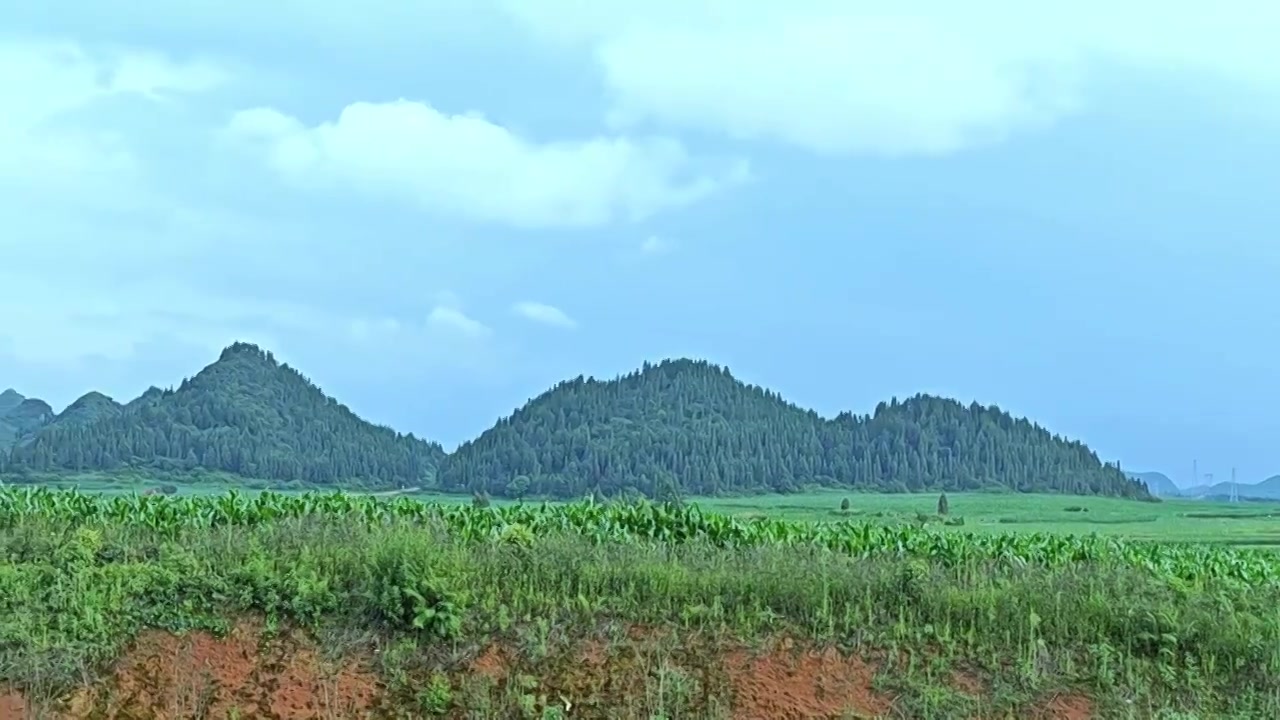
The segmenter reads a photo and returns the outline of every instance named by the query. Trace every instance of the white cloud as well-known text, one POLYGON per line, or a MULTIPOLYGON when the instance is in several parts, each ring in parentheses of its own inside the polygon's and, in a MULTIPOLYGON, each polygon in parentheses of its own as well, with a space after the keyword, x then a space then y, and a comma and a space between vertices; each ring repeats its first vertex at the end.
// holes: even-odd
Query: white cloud
POLYGON ((576 328, 577 323, 562 310, 554 306, 542 303, 529 301, 524 301, 513 304, 513 311, 517 314, 532 321, 552 326, 568 329, 576 328))
POLYGON ((239 111, 229 123, 229 135, 247 140, 263 154, 270 167, 291 183, 312 188, 344 188, 402 199, 426 209, 467 219, 527 228, 600 225, 615 220, 639 220, 667 208, 687 205, 745 177, 746 165, 738 164, 712 172, 690 157, 679 143, 668 139, 633 140, 621 137, 539 143, 525 139, 478 114, 448 115, 424 103, 401 100, 385 103, 356 102, 343 109, 337 120, 308 128, 300 120, 268 107, 239 111))
MULTIPOLYGON (((317 256, 350 263, 333 272, 358 284, 368 248, 349 248, 350 236, 271 201, 255 206, 244 201, 262 195, 260 188, 247 189, 243 167, 221 161, 223 188, 210 184, 210 147, 200 143, 225 119, 199 110, 220 98, 210 90, 244 91, 223 65, 201 60, 176 61, 151 50, 94 44, 92 32, 81 41, 0 39, 0 216, 7 219, 0 250, 0 367, 61 368, 91 376, 101 363, 146 364, 159 346, 212 355, 235 340, 250 340, 274 348, 310 343, 337 352, 412 358, 414 367, 452 363, 465 369, 487 361, 480 345, 459 341, 488 334, 488 329, 456 310, 456 297, 440 296, 441 307, 427 317, 396 311, 396 291, 369 290, 386 279, 347 286, 361 302, 333 302, 315 287, 317 256)), ((420 258, 395 237, 386 237, 377 250, 420 258)), ((349 215, 339 218, 355 227, 361 218, 349 215)))
MULTIPOLYGON (((166 283, 156 278, 176 278, 174 268, 184 266, 213 234, 225 250, 225 232, 233 227, 227 216, 195 209, 168 196, 153 179, 149 162, 133 141, 140 137, 164 139, 168 128, 159 107, 220 86, 229 76, 221 66, 205 61, 178 62, 144 49, 97 46, 55 39, 0 38, 0 215, 7 223, 0 239, 0 349, 16 360, 44 365, 70 363, 89 357, 116 359, 129 356, 139 344, 163 336, 177 342, 200 345, 229 340, 227 312, 247 313, 244 302, 214 297, 180 281, 166 283)), ((279 309, 268 304, 253 311, 256 317, 275 315, 279 309)))
POLYGON ((640 251, 646 255, 658 255, 670 252, 673 246, 671 242, 665 238, 655 235, 650 235, 640 244, 640 251))
POLYGON ((428 323, 431 327, 455 332, 469 338, 476 339, 487 337, 492 334, 491 328, 472 318, 457 308, 442 305, 438 305, 433 308, 428 316, 428 323))
POLYGON ((1274 40, 1280 21, 1280 4, 1255 0, 1173 4, 1139 0, 1118 4, 1100 0, 1031 2, 928 0, 896 5, 858 0, 776 0, 748 3, 707 0, 601 1, 587 5, 567 0, 505 1, 507 9, 545 39, 590 49, 616 102, 612 118, 620 128, 647 122, 722 132, 738 138, 772 140, 826 153, 942 154, 1042 125, 1077 109, 1088 99, 1089 80, 1117 68, 1216 74, 1229 79, 1280 89, 1280 55, 1274 40))
POLYGON ((84 118, 98 103, 111 99, 167 100, 178 94, 204 92, 227 80, 227 71, 209 62, 176 63, 158 54, 131 49, 91 52, 76 43, 61 41, 0 39, 0 98, 4 98, 4 112, 0 113, 0 182, 17 180, 25 189, 52 184, 63 188, 97 182, 102 186, 117 185, 122 179, 137 182, 138 161, 119 130, 84 118))

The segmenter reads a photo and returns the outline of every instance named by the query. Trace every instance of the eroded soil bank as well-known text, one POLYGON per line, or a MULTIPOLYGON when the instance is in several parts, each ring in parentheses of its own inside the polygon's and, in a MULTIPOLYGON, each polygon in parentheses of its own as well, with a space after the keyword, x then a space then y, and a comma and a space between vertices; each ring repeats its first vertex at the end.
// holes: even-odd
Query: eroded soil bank
MULTIPOLYGON (((469 648, 453 647, 422 652, 402 644, 380 644, 370 639, 322 646, 301 632, 265 633, 261 624, 243 622, 221 638, 200 631, 181 635, 147 631, 124 653, 109 674, 59 697, 39 697, 40 692, 0 692, 0 720, 99 718, 172 720, 384 718, 732 718, 736 720, 796 720, 812 718, 912 718, 920 713, 887 687, 883 664, 781 638, 754 645, 682 637, 634 627, 596 634, 580 641, 531 636, 469 648)), ((990 685, 975 674, 954 671, 940 691, 953 699, 939 717, 1085 720, 1099 716, 1087 696, 1054 692, 1020 708, 998 708, 989 701, 990 685)))

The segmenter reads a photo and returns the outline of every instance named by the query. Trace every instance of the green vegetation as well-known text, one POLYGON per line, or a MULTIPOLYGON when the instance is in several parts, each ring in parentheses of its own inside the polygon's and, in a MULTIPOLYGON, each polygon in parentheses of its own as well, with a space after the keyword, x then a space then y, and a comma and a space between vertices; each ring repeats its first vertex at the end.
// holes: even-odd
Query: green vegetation
POLYGON ((560 384, 448 456, 435 444, 365 422, 298 373, 256 346, 238 343, 225 349, 218 360, 174 390, 151 389, 124 407, 97 392, 86 395, 55 417, 41 401, 24 400, 3 416, 13 423, 14 414, 39 402, 45 412, 23 414, 23 425, 10 428, 13 449, 0 455, 0 473, 15 476, 102 471, 145 472, 166 476, 204 472, 227 473, 282 483, 354 488, 422 488, 510 498, 646 497, 675 502, 684 496, 803 491, 817 486, 896 492, 998 489, 1150 498, 1144 486, 1098 458, 1083 443, 1068 441, 995 408, 926 396, 880 404, 870 417, 844 413, 831 421, 788 403, 773 392, 739 382, 725 369, 702 361, 668 360, 607 382, 581 378, 560 384))
POLYGON ((0 416, 3 416, 16 407, 26 398, 11 388, 0 393, 0 416))
MULTIPOLYGON (((1246 503, 1230 506, 1217 501, 1176 499, 1160 503, 1137 502, 1121 498, 1002 492, 947 493, 950 524, 935 515, 938 496, 924 494, 866 493, 829 489, 798 493, 695 498, 691 500, 706 511, 747 520, 764 518, 808 523, 846 520, 888 526, 921 524, 921 518, 934 529, 952 532, 1007 534, 1011 533, 1096 534, 1134 540, 1280 548, 1280 503, 1246 503)), ((199 470, 188 473, 127 472, 30 475, 21 484, 112 496, 139 494, 173 484, 180 496, 219 495, 235 489, 250 495, 267 490, 295 495, 315 489, 310 486, 199 470)), ((366 491, 380 496, 395 495, 441 505, 472 504, 473 495, 412 488, 393 491, 366 491)), ((492 498, 493 505, 506 506, 520 502, 507 498, 492 498)))
POLYGON ((270 353, 240 342, 225 349, 219 359, 175 390, 152 390, 123 408, 97 393, 84 398, 0 457, 0 471, 15 473, 128 469, 146 469, 165 474, 200 469, 316 485, 407 487, 429 483, 444 453, 440 446, 367 423, 288 366, 277 363, 270 353))
POLYGON ((25 398, 11 389, 0 394, 0 458, 3 458, 5 452, 22 438, 28 436, 49 422, 54 416, 52 408, 42 400, 25 398))
POLYGON ((1067 441, 1026 420, 1016 419, 997 408, 922 395, 880 404, 872 416, 841 415, 830 421, 786 402, 774 392, 739 382, 724 368, 705 362, 673 359, 609 381, 579 378, 557 385, 449 456, 439 470, 441 490, 505 496, 580 497, 590 492, 611 497, 638 495, 664 500, 731 493, 796 492, 812 486, 840 486, 879 491, 971 490, 993 487, 1030 492, 1054 492, 1147 498, 1147 490, 1114 466, 1102 463, 1084 444, 1067 441))
MULTIPOLYGON (((1280 547, 1280 503, 1245 503, 1230 505, 1214 501, 1174 499, 1159 503, 1140 503, 1118 498, 984 492, 976 493, 947 493, 951 518, 965 521, 962 526, 946 526, 936 516, 927 520, 933 526, 952 532, 985 533, 1008 533, 1097 534, 1134 540, 1269 547, 1280 547)), ((887 525, 918 524, 918 515, 934 513, 937 497, 929 495, 901 494, 853 494, 832 490, 790 495, 767 495, 727 498, 701 498, 696 502, 706 510, 745 518, 762 517, 800 522, 827 522, 844 519, 887 525), (839 510, 844 499, 851 501, 847 512, 839 510)))
MULTIPOLYGON (((184 497, 95 497, 33 488, 0 490, 0 683, 18 686, 34 697, 52 697, 99 671, 142 627, 226 629, 229 619, 259 613, 273 626, 298 625, 330 639, 371 627, 381 648, 413 648, 384 663, 390 691, 438 710, 479 704, 475 691, 453 686, 449 670, 495 638, 508 639, 529 664, 567 657, 557 649, 605 627, 661 626, 703 644, 786 635, 844 647, 876 661, 879 689, 897 697, 894 711, 908 717, 961 718, 1014 714, 1045 693, 1066 689, 1087 690, 1106 717, 1274 717, 1280 710, 1280 557, 1267 553, 1087 537, 980 535, 849 522, 822 524, 739 520, 686 507, 635 504, 471 507, 332 495, 184 497), (947 690, 942 679, 961 667, 990 678, 991 692, 975 697, 947 690)), ((668 696, 651 714, 698 716, 732 716, 715 686, 668 696)), ((495 709, 498 715, 545 717, 560 688, 541 685, 524 705, 495 709)), ((951 496, 951 513, 959 513, 962 500, 951 496)))
POLYGON ((76 400, 50 422, 50 426, 57 426, 64 429, 80 426, 89 426, 101 420, 116 417, 123 413, 125 407, 105 395, 95 391, 86 394, 76 400))

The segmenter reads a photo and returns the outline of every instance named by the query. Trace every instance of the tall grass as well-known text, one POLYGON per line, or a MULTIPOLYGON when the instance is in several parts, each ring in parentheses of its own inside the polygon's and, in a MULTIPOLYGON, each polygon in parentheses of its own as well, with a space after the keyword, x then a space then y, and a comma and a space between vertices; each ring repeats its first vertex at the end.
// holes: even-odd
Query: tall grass
POLYGON ((919 712, 928 705, 940 662, 989 670, 1010 703, 1056 686, 1083 687, 1139 717, 1178 710, 1206 717, 1280 717, 1280 588, 1274 557, 1260 553, 1053 536, 970 536, 842 523, 826 526, 736 521, 686 508, 592 505, 494 508, 442 507, 341 496, 99 499, 68 493, 0 491, 0 682, 52 695, 103 669, 141 628, 220 630, 245 613, 326 633, 364 627, 385 638, 406 640, 441 662, 493 638, 519 639, 533 628, 547 637, 571 638, 610 623, 668 626, 699 637, 751 639, 784 633, 888 658, 883 681, 919 712))

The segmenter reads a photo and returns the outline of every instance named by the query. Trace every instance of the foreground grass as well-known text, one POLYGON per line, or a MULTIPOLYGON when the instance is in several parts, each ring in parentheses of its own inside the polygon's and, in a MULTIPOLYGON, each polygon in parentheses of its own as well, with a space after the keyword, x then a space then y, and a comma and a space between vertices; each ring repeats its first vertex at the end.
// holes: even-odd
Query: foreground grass
MULTIPOLYGON (((1010 554, 960 552, 931 559, 928 551, 863 553, 859 558, 803 542, 716 543, 715 537, 675 536, 654 542, 663 532, 601 526, 592 534, 568 521, 532 525, 501 521, 496 511, 461 511, 446 520, 427 514, 400 518, 370 501, 330 503, 332 511, 293 516, 269 505, 186 505, 157 498, 139 500, 144 512, 112 518, 81 495, 57 507, 11 504, 0 516, 0 685, 18 686, 32 696, 53 697, 99 673, 142 628, 224 630, 236 617, 264 616, 271 625, 297 625, 330 640, 370 631, 381 645, 389 690, 415 703, 416 689, 439 683, 438 669, 495 639, 506 640, 535 659, 606 625, 665 627, 686 638, 756 640, 786 634, 879 658, 883 690, 898 696, 896 711, 907 717, 956 718, 1012 712, 1048 691, 1075 687, 1095 697, 1107 717, 1227 718, 1280 717, 1280 587, 1271 579, 1251 585, 1230 567, 1234 554, 1213 556, 1221 571, 1191 575, 1124 560, 1137 554, 1082 552, 1080 562, 1038 562, 1035 548, 1010 554), (981 701, 952 691, 942 680, 957 668, 975 669, 991 679, 991 692, 981 701), (203 509, 231 519, 217 522, 191 514, 203 509)), ((665 716, 701 716, 688 695, 666 699, 665 716)))

